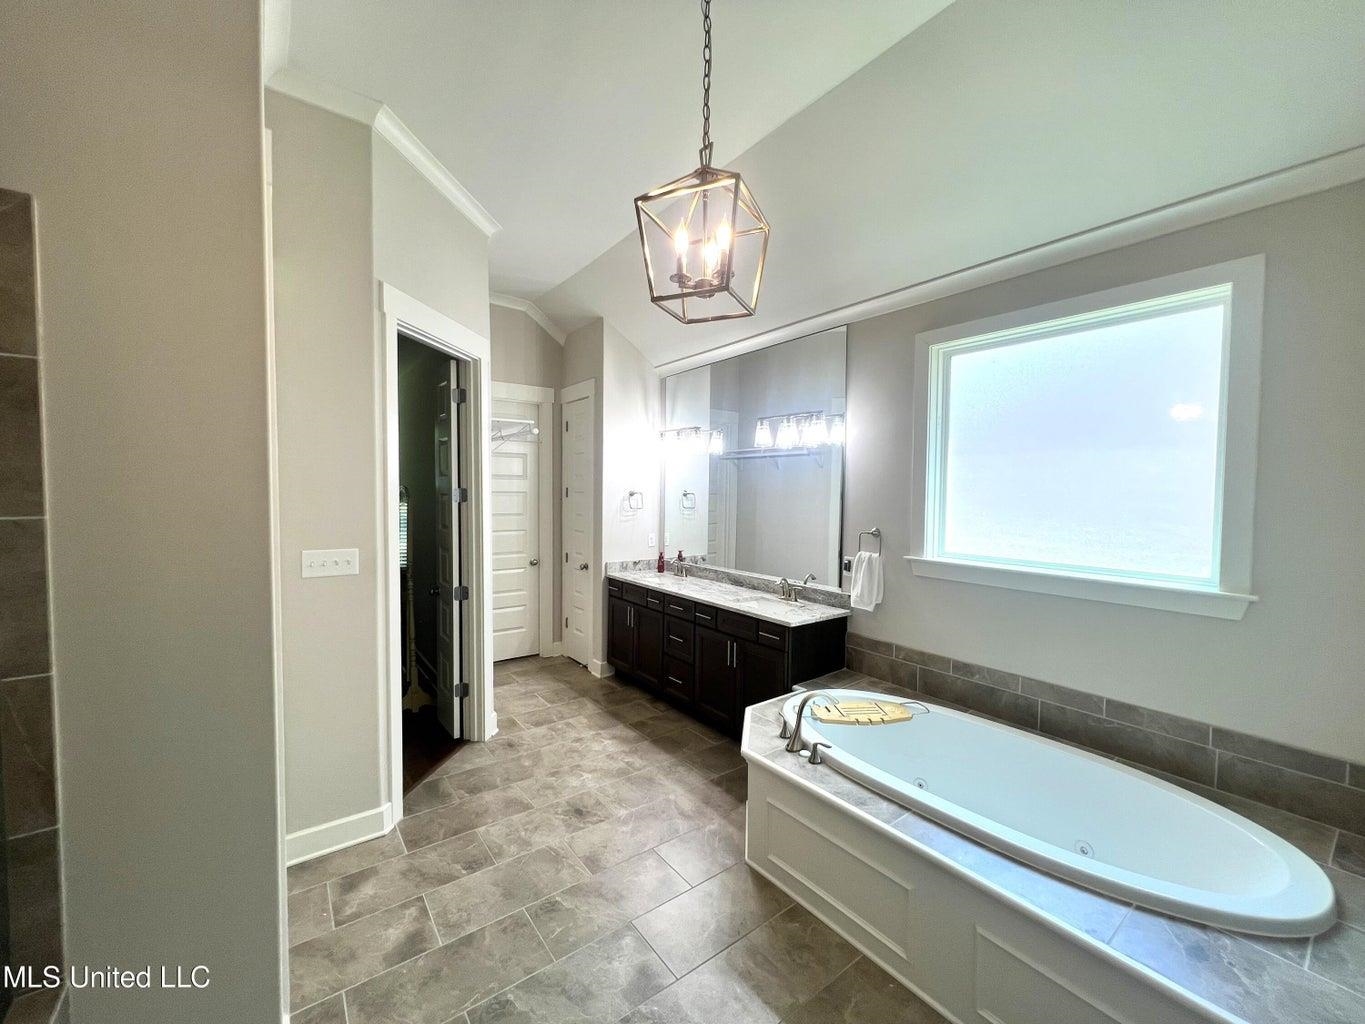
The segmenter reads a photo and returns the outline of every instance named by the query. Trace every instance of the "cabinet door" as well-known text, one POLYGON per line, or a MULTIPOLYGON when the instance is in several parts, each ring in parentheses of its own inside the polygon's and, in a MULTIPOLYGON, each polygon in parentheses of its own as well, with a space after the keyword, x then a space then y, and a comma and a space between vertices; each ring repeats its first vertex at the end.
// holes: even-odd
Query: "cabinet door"
POLYGON ((739 659, 740 699, 739 716, 750 705, 765 701, 786 693, 790 688, 788 683, 785 652, 755 642, 741 642, 739 659))
POLYGON ((633 671, 635 653, 633 621, 634 607, 621 599, 612 597, 608 603, 607 650, 609 662, 618 669, 626 672, 633 671))
POLYGON ((658 686, 662 680, 664 651, 664 618, 662 612, 647 608, 636 607, 634 612, 635 651, 634 658, 634 672, 638 678, 653 686, 658 686))
POLYGON ((735 666, 738 642, 712 629, 698 626, 696 630, 694 710, 698 717, 725 731, 733 731, 738 696, 736 690, 737 671, 735 666))

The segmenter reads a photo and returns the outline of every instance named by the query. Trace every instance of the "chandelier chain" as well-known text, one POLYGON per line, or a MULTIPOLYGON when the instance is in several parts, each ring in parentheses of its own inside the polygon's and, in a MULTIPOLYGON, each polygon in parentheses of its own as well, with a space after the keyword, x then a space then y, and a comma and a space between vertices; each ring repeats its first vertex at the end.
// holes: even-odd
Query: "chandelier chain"
POLYGON ((702 143, 699 153, 700 162, 703 167, 710 167, 713 147, 710 137, 710 92, 712 57, 710 0, 701 0, 703 20, 703 62, 702 143))

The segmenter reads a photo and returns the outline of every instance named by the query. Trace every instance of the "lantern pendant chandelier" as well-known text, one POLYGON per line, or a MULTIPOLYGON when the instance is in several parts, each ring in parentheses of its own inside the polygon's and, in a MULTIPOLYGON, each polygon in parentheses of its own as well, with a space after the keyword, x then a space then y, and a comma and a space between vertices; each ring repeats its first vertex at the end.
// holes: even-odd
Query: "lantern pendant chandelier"
POLYGON ((651 300, 682 323, 699 323, 747 317, 755 314, 770 229, 749 189, 738 173, 713 167, 710 133, 711 29, 710 0, 701 0, 703 20, 702 139, 697 170, 635 198, 636 215, 651 300))

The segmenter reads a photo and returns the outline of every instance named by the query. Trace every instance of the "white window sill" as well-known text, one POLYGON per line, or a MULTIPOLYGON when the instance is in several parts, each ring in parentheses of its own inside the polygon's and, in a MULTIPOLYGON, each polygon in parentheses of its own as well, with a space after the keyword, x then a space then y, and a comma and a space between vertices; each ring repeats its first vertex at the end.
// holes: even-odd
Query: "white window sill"
POLYGON ((951 560, 906 556, 915 575, 920 576, 1058 596, 1090 600, 1234 620, 1242 619, 1249 604, 1258 599, 1253 595, 1204 590, 1012 568, 951 560))

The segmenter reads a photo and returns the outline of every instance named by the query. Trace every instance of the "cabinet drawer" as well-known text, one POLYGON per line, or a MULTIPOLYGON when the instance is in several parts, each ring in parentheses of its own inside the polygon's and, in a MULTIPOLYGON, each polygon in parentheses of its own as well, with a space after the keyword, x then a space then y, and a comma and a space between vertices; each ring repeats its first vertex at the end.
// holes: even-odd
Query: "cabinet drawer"
POLYGON ((689 620, 693 618, 696 607, 693 601, 671 595, 665 595, 665 610, 668 615, 681 617, 689 620))
POLYGON ((665 596, 657 592, 648 590, 647 589, 645 599, 647 607, 663 611, 665 604, 665 596))
POLYGON ((753 640, 757 638, 757 621, 751 617, 723 609, 717 609, 717 628, 722 632, 745 639, 753 640))
POLYGON ((694 627, 692 623, 670 615, 665 620, 664 648, 667 656, 691 663, 694 657, 694 627))
POLYGON ((706 605, 696 604, 694 612, 695 621, 700 624, 712 628, 716 628, 717 624, 717 609, 706 605))
POLYGON ((609 595, 618 597, 622 596, 624 584, 618 580, 608 578, 607 583, 607 590, 609 595))
POLYGON ((631 583, 623 583, 623 595, 624 599, 632 603, 643 606, 646 604, 646 597, 648 593, 644 587, 631 583))
POLYGON ((759 620, 756 625, 758 643, 781 650, 787 650, 789 637, 788 627, 782 626, 759 620))
POLYGON ((695 698, 695 683, 694 667, 689 661, 685 662, 673 657, 666 657, 661 687, 667 693, 690 702, 695 698))

